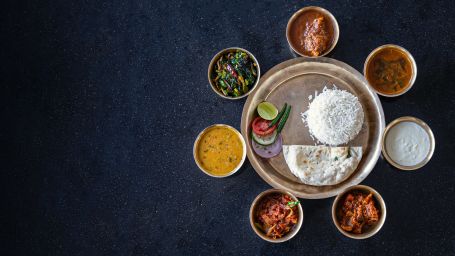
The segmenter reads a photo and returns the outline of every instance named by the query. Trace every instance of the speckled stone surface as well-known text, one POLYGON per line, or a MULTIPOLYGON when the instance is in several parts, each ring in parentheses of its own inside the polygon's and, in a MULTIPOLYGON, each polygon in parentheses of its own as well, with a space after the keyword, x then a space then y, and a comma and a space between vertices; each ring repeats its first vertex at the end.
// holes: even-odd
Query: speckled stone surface
POLYGON ((455 137, 455 52, 455 9, 453 1, 269 1, 206 1, 141 1, 36 1, 32 3, 4 2, 0 12, 1 49, 0 84, 1 90, 2 200, 1 221, 2 255, 351 255, 455 255, 455 171, 453 166, 455 137), (284 244, 268 244, 254 234, 248 223, 248 209, 255 196, 270 187, 261 179, 247 162, 238 174, 226 179, 211 178, 199 171, 193 160, 192 149, 195 137, 204 128, 215 123, 224 123, 239 128, 244 100, 226 101, 213 93, 206 79, 207 65, 214 54, 221 49, 232 46, 244 47, 256 55, 264 72, 275 65, 292 57, 285 38, 286 22, 293 12, 306 5, 317 5, 329 9, 338 20, 341 32, 338 44, 329 57, 344 61, 361 72, 366 57, 372 49, 387 42, 402 45, 414 55, 418 66, 417 80, 413 88, 402 97, 391 99, 381 98, 387 123, 400 116, 411 115, 423 119, 433 130, 437 143, 434 157, 426 167, 414 172, 398 172, 381 159, 363 184, 370 185, 380 192, 386 201, 388 213, 384 227, 375 237, 361 241, 350 240, 338 232, 332 222, 330 212, 333 198, 322 200, 302 200, 305 216, 303 227, 294 239, 284 244))

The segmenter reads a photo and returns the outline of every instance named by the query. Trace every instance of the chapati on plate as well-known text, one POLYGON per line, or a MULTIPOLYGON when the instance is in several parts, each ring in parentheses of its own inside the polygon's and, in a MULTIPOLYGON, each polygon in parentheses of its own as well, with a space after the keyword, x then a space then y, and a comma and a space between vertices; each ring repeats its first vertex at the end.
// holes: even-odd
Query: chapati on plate
POLYGON ((283 145, 283 154, 286 162, 291 172, 305 184, 318 186, 327 185, 335 185, 347 179, 356 169, 362 157, 362 147, 332 147, 320 145, 319 146, 303 145, 283 145))

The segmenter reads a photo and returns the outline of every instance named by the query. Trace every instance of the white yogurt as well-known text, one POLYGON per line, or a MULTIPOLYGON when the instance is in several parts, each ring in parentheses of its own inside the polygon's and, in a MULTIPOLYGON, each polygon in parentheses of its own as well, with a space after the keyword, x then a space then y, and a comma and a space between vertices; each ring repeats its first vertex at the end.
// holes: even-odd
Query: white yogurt
POLYGON ((413 122, 402 122, 396 125, 395 125, 388 131, 385 143, 387 153, 393 161, 403 166, 413 166, 422 162, 428 154, 430 150, 430 139, 428 133, 419 125, 413 122))

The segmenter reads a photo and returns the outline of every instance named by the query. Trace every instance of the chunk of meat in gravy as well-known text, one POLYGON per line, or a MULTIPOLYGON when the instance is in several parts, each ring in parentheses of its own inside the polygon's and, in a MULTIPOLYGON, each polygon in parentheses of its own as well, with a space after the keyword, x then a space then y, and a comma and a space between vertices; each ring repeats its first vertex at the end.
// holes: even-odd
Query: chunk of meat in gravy
POLYGON ((357 193, 353 194, 348 194, 346 197, 340 210, 340 214, 341 218, 340 223, 342 229, 346 231, 351 232, 358 234, 362 233, 362 230, 365 225, 370 226, 378 222, 379 218, 379 214, 377 209, 375 206, 373 198, 371 193, 365 197, 362 193, 357 193))
POLYGON ((372 198, 372 194, 369 194, 365 200, 363 215, 366 216, 368 226, 369 225, 371 225, 377 222, 378 222, 379 218, 378 212, 374 204, 374 200, 372 198))
POLYGON ((306 28, 301 38, 300 42, 301 46, 313 56, 318 56, 322 54, 326 50, 330 36, 326 28, 326 20, 322 16, 315 19, 311 22, 308 21, 306 24, 306 28))

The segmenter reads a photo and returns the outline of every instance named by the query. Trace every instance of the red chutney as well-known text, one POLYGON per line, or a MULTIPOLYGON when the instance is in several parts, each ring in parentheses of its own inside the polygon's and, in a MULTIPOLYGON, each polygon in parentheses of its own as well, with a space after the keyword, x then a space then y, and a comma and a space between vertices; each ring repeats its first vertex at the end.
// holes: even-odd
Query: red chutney
POLYGON ((255 225, 261 230, 269 237, 275 239, 280 238, 290 232, 294 225, 296 225, 298 221, 298 208, 296 204, 289 195, 285 194, 276 193, 268 196, 262 199, 258 205, 255 214, 255 225))

